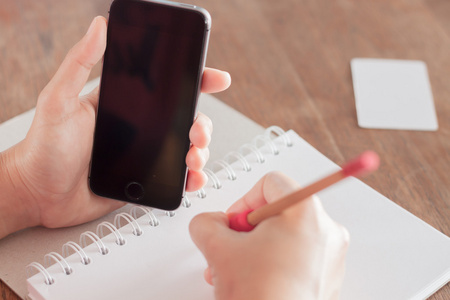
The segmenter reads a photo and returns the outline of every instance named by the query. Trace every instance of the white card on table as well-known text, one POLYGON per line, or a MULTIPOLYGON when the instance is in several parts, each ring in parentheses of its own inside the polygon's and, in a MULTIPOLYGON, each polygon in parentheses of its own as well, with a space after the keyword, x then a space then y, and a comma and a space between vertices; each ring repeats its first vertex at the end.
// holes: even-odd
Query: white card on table
POLYGON ((359 127, 367 128, 414 130, 434 131, 438 129, 438 124, 426 65, 423 61, 403 60, 354 58, 351 62, 351 66, 358 122, 359 127))

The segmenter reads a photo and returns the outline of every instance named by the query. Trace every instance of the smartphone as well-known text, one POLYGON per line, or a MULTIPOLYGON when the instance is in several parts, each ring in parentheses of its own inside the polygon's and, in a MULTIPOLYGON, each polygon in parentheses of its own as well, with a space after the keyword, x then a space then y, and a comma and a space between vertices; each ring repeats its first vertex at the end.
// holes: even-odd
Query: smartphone
POLYGON ((110 6, 107 36, 107 45, 104 57, 89 179, 90 190, 100 196, 143 205, 166 210, 174 210, 182 203, 187 176, 186 155, 190 147, 189 131, 196 115, 197 100, 199 96, 212 18, 206 10, 196 6, 166 1, 130 0, 114 0, 110 6))

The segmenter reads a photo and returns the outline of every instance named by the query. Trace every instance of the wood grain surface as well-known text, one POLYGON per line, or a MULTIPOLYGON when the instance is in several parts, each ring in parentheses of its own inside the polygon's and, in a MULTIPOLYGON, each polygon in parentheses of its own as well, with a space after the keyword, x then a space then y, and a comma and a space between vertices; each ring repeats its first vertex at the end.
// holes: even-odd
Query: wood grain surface
MULTIPOLYGON (((383 0, 371 1, 349 0, 233 0, 219 1, 193 0, 189 2, 202 6, 212 14, 213 24, 207 66, 229 70, 233 79, 233 87, 217 96, 223 101, 264 126, 278 125, 285 129, 293 129, 320 151, 339 164, 367 149, 379 152, 382 162, 380 170, 363 180, 378 191, 445 234, 450 235, 450 0, 383 0), (357 124, 349 61, 355 57, 389 58, 422 60, 427 64, 439 123, 439 131, 429 132, 361 129, 357 124)), ((95 15, 107 15, 110 0, 0 0, 0 123, 35 106, 39 93, 55 72, 67 52, 84 34, 95 15)), ((3 299, 20 299, 7 287, 0 282, 0 293, 3 299)), ((429 299, 450 299, 450 286, 448 284, 429 299)), ((100 67, 96 67, 91 77, 100 76, 100 67)))

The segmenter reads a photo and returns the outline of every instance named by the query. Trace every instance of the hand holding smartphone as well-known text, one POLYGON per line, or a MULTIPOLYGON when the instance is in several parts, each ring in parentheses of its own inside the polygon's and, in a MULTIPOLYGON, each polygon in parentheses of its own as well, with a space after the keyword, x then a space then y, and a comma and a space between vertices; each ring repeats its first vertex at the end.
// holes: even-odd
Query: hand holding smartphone
POLYGON ((187 172, 185 158, 190 146, 189 131, 195 118, 197 101, 199 95, 211 23, 210 16, 204 9, 189 5, 165 1, 115 0, 111 5, 108 25, 107 44, 104 59, 89 181, 91 191, 100 196, 168 210, 176 209, 180 204, 184 194, 187 172))

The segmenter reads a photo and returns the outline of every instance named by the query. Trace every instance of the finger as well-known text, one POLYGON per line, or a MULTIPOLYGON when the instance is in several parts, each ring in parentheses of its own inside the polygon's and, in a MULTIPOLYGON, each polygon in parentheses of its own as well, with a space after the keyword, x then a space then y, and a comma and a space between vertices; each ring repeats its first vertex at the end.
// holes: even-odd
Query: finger
POLYGON ((214 93, 222 91, 226 89, 230 86, 231 82, 231 75, 227 72, 211 68, 205 68, 202 79, 201 91, 204 93, 214 93))
POLYGON ((210 267, 207 267, 204 272, 204 276, 205 280, 208 284, 213 285, 213 283, 211 271, 210 267))
POLYGON ((223 252, 225 247, 228 243, 228 237, 232 234, 237 233, 229 229, 228 217, 223 212, 215 212, 213 213, 203 213, 196 216, 190 221, 189 229, 192 240, 203 254, 208 262, 213 261, 216 256, 223 252))
POLYGON ((212 130, 213 132, 213 126, 212 122, 209 117, 200 112, 199 112, 190 130, 189 135, 191 143, 195 146, 199 148, 206 148, 209 144, 211 140, 212 130))
POLYGON ((67 98, 77 99, 86 82, 93 67, 102 57, 104 53, 106 45, 106 20, 102 17, 96 17, 92 22, 86 34, 69 52, 54 76, 44 90, 44 93, 55 94, 59 96, 54 100, 66 101, 67 98))
POLYGON ((200 189, 204 186, 205 186, 208 180, 207 176, 204 172, 200 171, 199 172, 191 170, 188 170, 188 174, 187 178, 186 189, 187 192, 194 192, 200 189))
POLYGON ((346 265, 346 261, 345 259, 349 244, 349 235, 347 230, 341 224, 336 224, 336 232, 332 233, 333 239, 328 242, 329 256, 329 261, 334 261, 334 263, 329 265, 328 276, 325 277, 323 281, 324 284, 329 287, 328 295, 327 299, 340 299, 339 296, 343 281, 345 277, 346 265))
POLYGON ((251 190, 231 206, 227 211, 227 213, 238 213, 250 209, 255 209, 269 203, 276 201, 298 189, 300 189, 298 183, 281 172, 270 172, 260 179, 251 190))
POLYGON ((342 235, 342 240, 344 245, 345 251, 347 250, 350 242, 350 234, 346 227, 340 224, 338 224, 338 227, 342 235))
POLYGON ((200 149, 194 146, 192 147, 191 147, 186 156, 186 163, 189 169, 197 172, 202 170, 209 158, 209 150, 208 148, 200 149))

